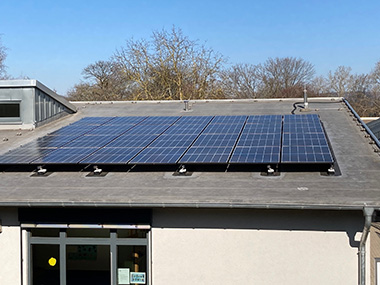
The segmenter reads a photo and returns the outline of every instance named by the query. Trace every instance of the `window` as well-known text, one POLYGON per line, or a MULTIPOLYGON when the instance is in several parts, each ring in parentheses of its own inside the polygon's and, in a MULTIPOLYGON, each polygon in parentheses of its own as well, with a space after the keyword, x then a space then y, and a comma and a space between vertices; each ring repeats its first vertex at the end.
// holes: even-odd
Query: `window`
POLYGON ((149 249, 148 245, 149 233, 148 227, 128 229, 122 228, 90 228, 86 226, 82 228, 66 228, 36 227, 28 228, 24 225, 29 247, 28 266, 28 285, 40 285, 44 284, 57 285, 98 284, 106 285, 131 284, 149 284, 149 249))
POLYGON ((0 103, 0 117, 3 118, 19 118, 20 116, 20 103, 0 103))

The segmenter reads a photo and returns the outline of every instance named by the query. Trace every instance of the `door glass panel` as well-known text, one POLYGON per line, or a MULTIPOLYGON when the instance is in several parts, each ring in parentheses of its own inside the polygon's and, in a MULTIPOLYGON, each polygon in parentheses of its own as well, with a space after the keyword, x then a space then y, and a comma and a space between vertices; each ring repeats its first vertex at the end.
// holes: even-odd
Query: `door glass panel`
POLYGON ((98 285, 106 285, 110 284, 111 273, 110 270, 110 245, 68 245, 66 248, 66 271, 67 285, 81 285, 85 284, 98 285))
POLYGON ((125 280, 125 272, 130 272, 130 285, 131 284, 146 284, 147 277, 147 263, 146 246, 127 246, 121 245, 117 247, 117 253, 118 259, 117 257, 118 278, 119 284, 129 284, 129 283, 123 283, 125 280), (137 281, 138 279, 138 283, 133 283, 133 275, 137 281))
POLYGON ((59 246, 59 245, 37 245, 32 245, 32 257, 33 255, 32 264, 32 285, 45 285, 47 284, 52 285, 59 285, 60 283, 59 246))

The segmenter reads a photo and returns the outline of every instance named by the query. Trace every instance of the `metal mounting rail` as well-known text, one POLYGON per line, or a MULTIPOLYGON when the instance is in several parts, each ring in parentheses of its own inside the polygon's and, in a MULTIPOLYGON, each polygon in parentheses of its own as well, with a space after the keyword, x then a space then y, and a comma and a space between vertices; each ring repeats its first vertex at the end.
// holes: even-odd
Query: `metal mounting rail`
POLYGON ((364 123, 360 117, 349 103, 344 97, 343 100, 343 101, 351 111, 354 115, 356 118, 365 129, 370 136, 379 148, 380 148, 380 142, 376 136, 373 133, 368 126, 364 123))

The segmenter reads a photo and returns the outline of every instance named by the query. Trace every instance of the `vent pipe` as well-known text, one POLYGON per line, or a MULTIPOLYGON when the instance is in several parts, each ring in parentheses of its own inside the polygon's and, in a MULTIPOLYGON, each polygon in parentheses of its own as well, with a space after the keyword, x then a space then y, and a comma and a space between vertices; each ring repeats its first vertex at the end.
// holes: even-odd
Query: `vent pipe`
POLYGON ((361 285, 365 285, 366 283, 366 252, 366 243, 367 239, 370 229, 372 221, 372 217, 374 212, 374 208, 364 207, 363 212, 365 219, 365 221, 359 247, 359 284, 361 285))
POLYGON ((184 100, 184 105, 185 105, 184 109, 185 111, 189 111, 189 100, 184 100))
POLYGON ((307 109, 308 109, 307 93, 307 91, 306 86, 305 86, 303 91, 304 93, 304 108, 307 109))

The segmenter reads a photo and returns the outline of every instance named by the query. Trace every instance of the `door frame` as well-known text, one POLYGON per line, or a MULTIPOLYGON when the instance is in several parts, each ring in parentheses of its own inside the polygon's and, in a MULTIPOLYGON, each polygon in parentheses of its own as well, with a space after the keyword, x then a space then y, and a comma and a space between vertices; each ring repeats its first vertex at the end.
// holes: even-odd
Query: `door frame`
POLYGON ((151 250, 150 246, 151 236, 150 225, 109 225, 105 226, 101 225, 76 225, 74 226, 68 225, 21 224, 23 235, 24 256, 23 259, 26 263, 23 267, 23 272, 27 275, 23 279, 27 285, 32 285, 32 272, 33 268, 32 263, 32 253, 31 251, 32 245, 37 244, 59 245, 60 285, 66 285, 66 245, 109 245, 110 251, 110 260, 111 282, 112 285, 117 285, 117 246, 121 245, 134 246, 146 246, 146 268, 147 272, 146 285, 151 284, 151 266, 150 262, 151 258, 151 250), (67 237, 66 230, 67 228, 84 229, 96 229, 105 228, 110 229, 110 235, 108 238, 88 237, 67 237), (146 238, 118 238, 115 230, 120 229, 148 230, 146 238), (31 228, 49 228, 60 229, 59 233, 59 237, 33 237, 31 234, 31 228))

